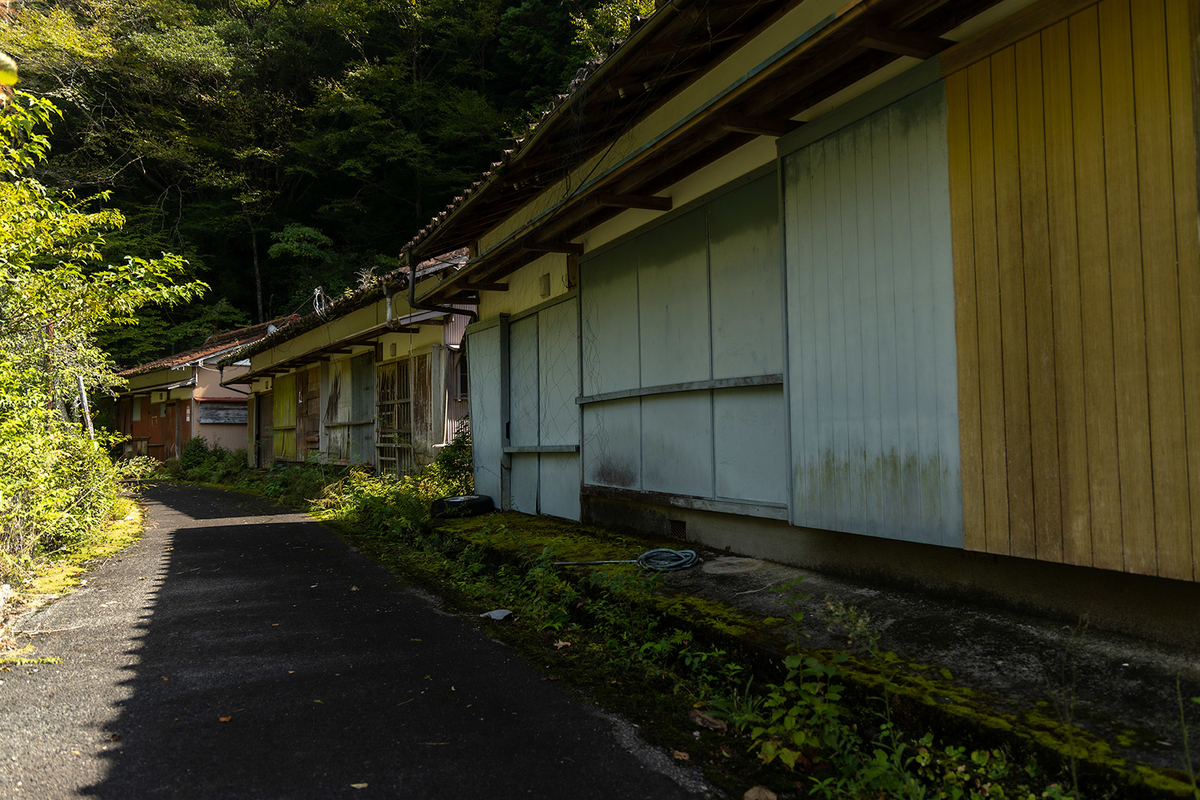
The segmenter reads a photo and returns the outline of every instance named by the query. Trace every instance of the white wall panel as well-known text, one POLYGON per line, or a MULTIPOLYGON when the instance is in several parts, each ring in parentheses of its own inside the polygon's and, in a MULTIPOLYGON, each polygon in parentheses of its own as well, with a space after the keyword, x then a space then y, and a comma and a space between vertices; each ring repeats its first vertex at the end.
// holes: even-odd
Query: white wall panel
POLYGON ((781 435, 785 407, 782 386, 767 386, 722 390, 713 393, 714 413, 714 443, 717 499, 730 499, 786 505, 788 469, 785 437, 781 435))
POLYGON ((700 391, 675 394, 642 397, 643 490, 702 497, 713 497, 712 411, 711 391, 700 391))
POLYGON ((641 438, 642 434, 640 401, 636 398, 586 405, 583 414, 584 437, 582 445, 586 480, 587 484, 634 489, 641 489, 641 438))
POLYGON ((961 542, 953 301, 944 93, 939 83, 788 156, 784 161, 789 365, 794 520, 796 524, 954 546, 961 542))
POLYGON ((509 487, 510 497, 509 509, 534 515, 538 512, 539 457, 537 453, 520 453, 511 455, 511 466, 509 487))
POLYGON ((539 444, 538 435, 539 420, 538 335, 538 316, 533 315, 511 323, 509 327, 510 359, 510 416, 509 437, 512 446, 530 446, 539 444))
POLYGON ((540 457, 540 513, 576 520, 580 520, 580 460, 578 455, 573 453, 542 453, 540 457))
POLYGON ((783 372, 782 310, 776 175, 771 174, 737 191, 716 199, 708 207, 711 285, 713 378, 723 378, 751 376, 783 372))
MULTIPOLYGON (((566 301, 539 312, 540 445, 577 445, 579 441, 579 407, 575 401, 580 392, 578 322, 578 307, 574 301, 566 301)), ((576 503, 578 502, 578 486, 575 487, 576 503)))
POLYGON ((641 387, 710 379, 711 375, 709 290, 706 235, 706 209, 699 209, 648 232, 637 241, 639 321, 641 351, 641 387))
POLYGON ((499 508, 501 501, 501 471, 502 449, 501 410, 500 327, 493 327, 468 335, 468 360, 473 456, 475 471, 475 493, 491 497, 499 508))
POLYGON ((619 248, 594 258, 581 268, 582 324, 583 394, 596 394, 633 388, 639 386, 638 313, 637 261, 633 252, 625 248, 619 248))

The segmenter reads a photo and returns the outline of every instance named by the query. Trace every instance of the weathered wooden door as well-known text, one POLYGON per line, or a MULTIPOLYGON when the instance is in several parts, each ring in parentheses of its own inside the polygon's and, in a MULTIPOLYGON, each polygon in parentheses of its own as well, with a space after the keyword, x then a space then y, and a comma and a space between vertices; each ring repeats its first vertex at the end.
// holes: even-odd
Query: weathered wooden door
POLYGON ((297 458, 305 459, 308 455, 319 451, 320 425, 320 380, 318 367, 313 367, 308 370, 297 373, 297 458))
POLYGON ((398 475, 408 474, 415 469, 412 442, 413 423, 412 414, 412 377, 409 359, 383 364, 378 368, 377 417, 377 449, 380 470, 398 475))
POLYGON ((267 392, 258 396, 257 430, 256 434, 257 462, 259 466, 269 468, 274 462, 273 433, 274 418, 273 409, 273 393, 267 392))

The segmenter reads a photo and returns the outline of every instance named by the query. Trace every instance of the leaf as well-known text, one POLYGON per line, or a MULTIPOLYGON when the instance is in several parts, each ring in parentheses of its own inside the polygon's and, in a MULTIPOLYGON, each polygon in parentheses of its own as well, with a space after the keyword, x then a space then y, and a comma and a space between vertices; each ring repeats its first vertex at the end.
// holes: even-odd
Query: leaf
POLYGON ((743 800, 777 800, 777 795, 766 787, 758 785, 746 791, 743 796, 743 800))
POLYGON ((673 758, 679 761, 690 761, 690 756, 688 753, 680 751, 672 751, 673 758))
POLYGON ((219 717, 219 721, 223 723, 228 722, 232 720, 232 715, 228 716, 219 717))
POLYGON ((560 650, 566 647, 571 647, 571 642, 561 640, 556 642, 552 645, 557 649, 560 650))
POLYGON ((363 789, 368 787, 369 783, 354 783, 350 784, 351 788, 359 789, 363 789))

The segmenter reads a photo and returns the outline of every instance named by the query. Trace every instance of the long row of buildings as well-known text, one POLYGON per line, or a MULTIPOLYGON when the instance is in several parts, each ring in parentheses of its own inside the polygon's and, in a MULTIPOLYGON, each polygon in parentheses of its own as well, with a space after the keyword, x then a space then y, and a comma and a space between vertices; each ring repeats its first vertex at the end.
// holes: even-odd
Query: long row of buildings
MULTIPOLYGON (((225 358, 224 388, 246 392, 243 437, 256 464, 311 455, 402 471, 421 465, 470 410, 477 489, 507 509, 660 531, 716 548, 1093 617, 1131 631, 1200 632, 1200 249, 1197 154, 1200 11, 1191 0, 671 0, 571 85, 535 127, 403 249, 400 269, 322 313, 295 320, 225 358)), ((175 375, 151 379, 160 397, 184 397, 175 375)), ((170 428, 170 405, 149 404, 170 428)))

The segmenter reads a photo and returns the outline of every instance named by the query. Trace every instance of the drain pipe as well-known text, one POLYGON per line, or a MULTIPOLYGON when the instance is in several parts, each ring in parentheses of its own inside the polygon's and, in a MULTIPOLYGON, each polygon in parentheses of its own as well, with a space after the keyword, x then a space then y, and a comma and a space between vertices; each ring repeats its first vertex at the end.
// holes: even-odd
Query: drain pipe
POLYGON ((447 314, 455 314, 468 316, 471 322, 475 322, 479 320, 478 310, 467 310, 417 302, 415 295, 415 290, 417 279, 415 269, 411 263, 411 256, 409 251, 406 247, 402 254, 402 260, 409 267, 408 280, 408 302, 411 309, 416 309, 441 312, 447 314))

